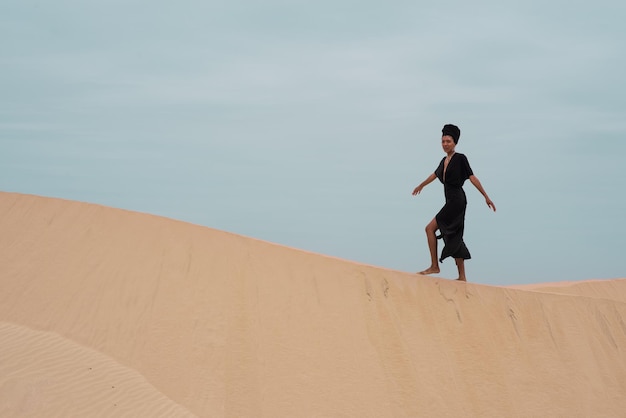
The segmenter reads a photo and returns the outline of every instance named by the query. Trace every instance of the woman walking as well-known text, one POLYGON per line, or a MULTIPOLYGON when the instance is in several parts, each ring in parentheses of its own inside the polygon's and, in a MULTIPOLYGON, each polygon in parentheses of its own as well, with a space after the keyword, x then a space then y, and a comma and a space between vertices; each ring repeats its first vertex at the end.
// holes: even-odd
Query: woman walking
POLYGON ((431 266, 418 274, 435 274, 440 272, 439 263, 449 256, 454 258, 458 269, 459 276, 457 280, 466 281, 464 260, 472 258, 463 240, 464 224, 467 201, 462 187, 467 178, 473 184, 484 197, 488 206, 495 212, 496 208, 483 188, 478 178, 474 175, 466 156, 454 151, 460 136, 460 130, 457 126, 450 124, 445 124, 442 130, 442 147, 446 155, 441 161, 437 169, 412 191, 414 196, 420 193, 425 186, 438 179, 443 183, 446 202, 442 208, 426 227, 426 233, 431 259, 431 266), (444 238, 444 247, 438 261, 437 257, 437 238, 444 238), (436 230, 440 230, 440 236, 436 235, 436 230))

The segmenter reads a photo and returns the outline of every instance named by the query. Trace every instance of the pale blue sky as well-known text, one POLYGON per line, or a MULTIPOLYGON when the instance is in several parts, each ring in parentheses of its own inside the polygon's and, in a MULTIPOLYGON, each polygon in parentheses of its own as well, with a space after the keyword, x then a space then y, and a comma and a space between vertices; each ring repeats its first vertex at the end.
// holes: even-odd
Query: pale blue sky
MULTIPOLYGON (((466 264, 470 281, 503 285, 535 282, 625 277, 626 183, 623 161, 626 144, 626 58, 625 3, 617 1, 432 2, 292 1, 54 1, 4 0, 0 5, 0 190, 72 199, 162 215, 306 250, 398 270, 417 271, 429 265, 424 227, 444 203, 442 185, 434 182, 415 198, 410 191, 433 171, 442 157, 439 132, 444 123, 457 123, 463 132, 457 150, 464 153, 499 210, 493 214, 469 181, 465 187, 469 202, 465 238, 474 258, 466 264)), ((455 263, 449 259, 442 264, 442 277, 455 278, 455 263)))

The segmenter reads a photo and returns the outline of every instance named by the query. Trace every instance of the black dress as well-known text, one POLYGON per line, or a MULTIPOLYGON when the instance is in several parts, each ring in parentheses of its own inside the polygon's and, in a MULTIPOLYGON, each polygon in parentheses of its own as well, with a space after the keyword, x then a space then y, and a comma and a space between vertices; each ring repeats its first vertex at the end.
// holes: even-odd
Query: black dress
POLYGON ((438 238, 443 238, 445 244, 441 254, 440 261, 442 261, 449 256, 455 258, 468 259, 472 258, 463 240, 465 214, 467 203, 466 196, 462 187, 465 180, 467 180, 473 173, 465 154, 455 153, 450 160, 446 169, 444 178, 444 166, 445 156, 441 161, 435 172, 438 179, 443 182, 446 202, 445 204, 435 217, 441 234, 438 238))

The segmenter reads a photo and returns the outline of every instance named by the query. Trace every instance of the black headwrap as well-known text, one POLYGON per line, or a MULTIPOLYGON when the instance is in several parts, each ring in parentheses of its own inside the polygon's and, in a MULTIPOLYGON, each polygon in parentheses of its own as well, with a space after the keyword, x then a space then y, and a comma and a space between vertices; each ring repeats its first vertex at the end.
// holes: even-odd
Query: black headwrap
POLYGON ((455 144, 457 144, 460 136, 460 129, 455 125, 451 124, 447 124, 443 126, 442 133, 443 137, 448 135, 452 137, 455 144))

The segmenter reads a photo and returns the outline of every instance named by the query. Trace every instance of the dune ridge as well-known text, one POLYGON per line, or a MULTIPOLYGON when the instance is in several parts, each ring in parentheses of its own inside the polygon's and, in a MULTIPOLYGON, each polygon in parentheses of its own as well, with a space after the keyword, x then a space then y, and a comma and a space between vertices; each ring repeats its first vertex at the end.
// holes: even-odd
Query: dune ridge
POLYGON ((0 322, 0 356, 5 360, 0 363, 0 417, 19 416, 50 416, 54 414, 60 416, 148 416, 193 417, 194 415, 159 392, 134 370, 126 368, 97 351, 81 346, 50 332, 35 331, 22 326, 0 322))
POLYGON ((593 298, 613 300, 626 303, 626 280, 597 280, 590 280, 574 282, 566 281, 562 282, 534 284, 514 286, 510 286, 516 289, 539 292, 593 298))
POLYGON ((0 193, 0 384, 0 398, 7 416, 76 416, 88 411, 89 416, 299 417, 439 417, 620 416, 626 408, 626 282, 620 279, 527 288, 497 287, 437 279, 350 262, 161 217, 84 203, 12 193, 0 193), (116 394, 101 391, 111 381, 118 382, 116 394), (97 378, 89 377, 90 363, 99 365, 97 378), (35 383, 53 381, 56 389, 35 383))

